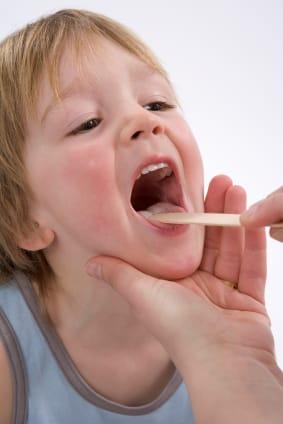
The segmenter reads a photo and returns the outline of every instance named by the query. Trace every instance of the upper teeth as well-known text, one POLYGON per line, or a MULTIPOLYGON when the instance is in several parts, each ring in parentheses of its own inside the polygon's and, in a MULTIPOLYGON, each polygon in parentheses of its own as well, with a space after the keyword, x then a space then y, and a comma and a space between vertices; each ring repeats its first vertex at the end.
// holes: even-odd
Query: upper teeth
POLYGON ((163 162, 156 164, 152 164, 148 165, 142 169, 140 174, 138 175, 137 179, 140 178, 141 175, 144 175, 156 170, 164 168, 168 168, 165 173, 164 178, 165 176, 169 176, 172 174, 172 170, 167 163, 161 163, 163 162))

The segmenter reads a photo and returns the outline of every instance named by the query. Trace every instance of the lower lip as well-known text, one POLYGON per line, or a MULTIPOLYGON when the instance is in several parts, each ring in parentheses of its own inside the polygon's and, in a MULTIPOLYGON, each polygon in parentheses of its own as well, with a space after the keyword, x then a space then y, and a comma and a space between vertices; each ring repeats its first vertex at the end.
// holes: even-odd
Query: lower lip
MULTIPOLYGON (((136 215, 142 222, 144 224, 155 231, 156 232, 160 235, 172 236, 176 236, 181 235, 188 231, 188 228, 191 226, 187 224, 168 224, 159 222, 155 220, 150 220, 150 216, 148 220, 143 216, 134 211, 136 215)), ((183 212, 186 210, 182 208, 183 212)))

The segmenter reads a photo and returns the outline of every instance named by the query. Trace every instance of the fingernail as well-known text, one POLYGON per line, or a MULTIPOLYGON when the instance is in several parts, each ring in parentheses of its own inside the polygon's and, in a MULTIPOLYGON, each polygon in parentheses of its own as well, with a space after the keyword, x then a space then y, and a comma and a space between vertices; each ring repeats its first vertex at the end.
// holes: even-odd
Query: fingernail
POLYGON ((242 217, 246 218, 250 218, 257 210, 263 202, 263 200, 259 201, 254 204, 248 209, 244 212, 242 213, 242 217))
POLYGON ((102 274, 102 265, 96 262, 92 262, 88 264, 87 264, 86 268, 86 272, 91 276, 100 279, 102 274))
POLYGON ((274 239, 278 241, 283 241, 283 230, 281 229, 273 228, 275 229, 271 228, 270 231, 270 236, 274 239))

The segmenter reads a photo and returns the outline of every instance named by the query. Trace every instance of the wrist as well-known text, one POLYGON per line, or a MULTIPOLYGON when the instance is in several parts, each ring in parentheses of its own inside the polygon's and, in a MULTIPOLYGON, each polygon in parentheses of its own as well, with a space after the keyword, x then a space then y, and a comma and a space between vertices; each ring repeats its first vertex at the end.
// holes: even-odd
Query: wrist
POLYGON ((186 375, 192 378, 195 374, 197 379, 202 371, 206 374, 210 372, 212 373, 216 372, 228 378, 233 375, 237 379, 242 379, 244 375, 249 379, 255 379, 256 375, 249 371, 256 370, 265 370, 265 373, 270 375, 270 378, 274 378, 277 383, 283 388, 283 373, 277 364, 274 353, 256 348, 241 346, 220 346, 211 344, 201 349, 195 350, 191 348, 187 349, 180 349, 172 358, 182 375, 186 375))
POLYGON ((233 351, 216 348, 214 352, 210 349, 210 355, 202 355, 190 361, 180 363, 180 370, 191 399, 196 421, 204 423, 219 422, 228 422, 232 424, 242 422, 253 422, 262 423, 271 422, 275 424, 282 422, 283 412, 283 383, 282 372, 277 365, 272 354, 268 352, 252 353, 245 352, 243 348, 233 351))

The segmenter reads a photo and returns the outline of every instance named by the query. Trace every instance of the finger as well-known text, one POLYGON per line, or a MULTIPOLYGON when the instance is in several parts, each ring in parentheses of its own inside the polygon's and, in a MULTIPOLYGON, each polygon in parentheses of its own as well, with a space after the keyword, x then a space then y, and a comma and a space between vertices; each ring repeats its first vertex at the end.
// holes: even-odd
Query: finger
POLYGON ((283 186, 280 187, 272 192, 267 196, 266 197, 268 198, 272 196, 276 195, 280 193, 283 193, 283 186))
MULTIPOLYGON (((219 252, 215 265, 214 274, 221 279, 233 282, 238 282, 244 244, 244 230, 240 227, 235 228, 233 227, 227 227, 222 229, 222 234, 219 252)), ((246 194, 243 188, 239 186, 232 186, 226 192, 224 212, 229 213, 240 213, 246 208, 246 194)))
POLYGON ((257 229, 247 229, 245 235, 245 247, 243 255, 239 277, 238 289, 242 293, 244 293, 264 304, 264 294, 266 278, 266 237, 264 228, 257 229))
POLYGON ((281 242, 283 242, 283 228, 271 228, 269 233, 272 238, 281 242))
POLYGON ((283 220, 283 188, 281 188, 275 192, 265 199, 255 204, 249 209, 241 215, 241 221, 242 225, 250 228, 264 226, 273 224, 279 222, 283 220))
MULTIPOLYGON (((232 180, 228 176, 220 175, 213 178, 210 183, 208 189, 207 195, 205 201, 205 212, 223 212, 224 208, 225 200, 225 195, 228 189, 232 184, 232 180)), ((220 227, 206 227, 205 234, 205 241, 202 262, 200 268, 204 271, 211 273, 213 272, 220 245, 220 242, 222 230, 220 227)))

